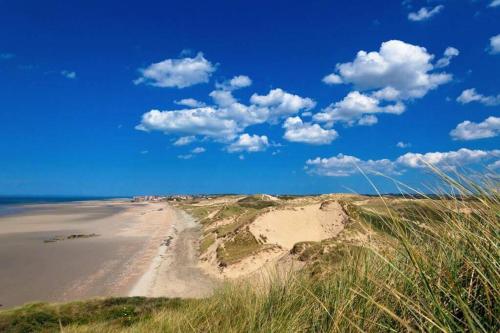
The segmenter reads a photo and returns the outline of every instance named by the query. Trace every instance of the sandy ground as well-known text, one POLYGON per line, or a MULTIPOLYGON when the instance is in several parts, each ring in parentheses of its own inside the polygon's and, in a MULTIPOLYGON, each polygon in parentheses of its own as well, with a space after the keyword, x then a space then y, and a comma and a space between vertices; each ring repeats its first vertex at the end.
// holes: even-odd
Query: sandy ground
POLYGON ((318 241, 334 237, 340 233, 344 228, 347 216, 337 202, 332 203, 320 209, 321 204, 316 204, 286 209, 275 210, 260 216, 250 225, 250 230, 257 239, 264 239, 267 244, 275 244, 287 250, 292 249, 293 245, 299 242, 306 241, 318 241))
POLYGON ((171 218, 175 223, 169 232, 168 241, 163 243, 147 271, 136 284, 129 294, 131 296, 141 296, 156 297, 160 296, 169 297, 181 297, 196 298, 209 296, 217 282, 203 271, 199 266, 199 257, 198 252, 200 232, 200 227, 191 216, 182 211, 175 209, 170 209, 168 213, 173 216, 171 218))
POLYGON ((194 222, 166 203, 133 203, 122 201, 96 201, 74 203, 34 205, 25 207, 14 215, 0 216, 0 304, 5 308, 33 301, 64 301, 101 296, 127 296, 142 281, 142 289, 150 276, 146 295, 157 296, 175 295, 185 297, 208 293, 204 286, 198 288, 188 283, 187 290, 181 276, 170 272, 184 268, 190 282, 206 282, 194 272, 188 273, 196 259, 198 230, 194 222), (78 239, 64 239, 72 234, 95 234, 100 236, 78 239), (50 243, 43 242, 55 237, 63 239, 50 243), (150 270, 155 265, 161 267, 153 275, 150 270))
MULTIPOLYGON (((266 245, 264 249, 247 257, 236 263, 221 268, 217 259, 217 247, 223 242, 218 238, 201 257, 200 267, 209 275, 221 279, 242 279, 259 280, 278 273, 286 273, 301 268, 304 263, 295 260, 290 251, 296 243, 307 241, 317 241, 337 237, 345 227, 348 217, 338 202, 334 200, 329 200, 320 202, 316 199, 306 198, 301 201, 295 200, 287 206, 273 209, 259 216, 249 224, 249 229, 256 239, 266 245)), ((215 225, 223 225, 233 221, 233 219, 224 219, 211 224, 209 231, 215 225)))

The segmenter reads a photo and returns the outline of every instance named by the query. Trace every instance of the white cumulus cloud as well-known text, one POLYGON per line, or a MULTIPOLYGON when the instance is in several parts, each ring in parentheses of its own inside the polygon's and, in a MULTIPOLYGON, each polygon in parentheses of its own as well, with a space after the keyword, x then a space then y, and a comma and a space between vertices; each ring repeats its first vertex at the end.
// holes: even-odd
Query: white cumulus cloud
POLYGON ((477 92, 474 87, 470 89, 468 89, 464 90, 456 100, 461 103, 465 104, 473 102, 478 102, 487 106, 493 106, 500 105, 500 94, 495 96, 487 96, 477 93, 477 92))
POLYGON ((185 99, 178 100, 173 102, 178 105, 186 106, 194 108, 197 108, 206 106, 206 104, 205 103, 192 98, 187 98, 185 99))
POLYGON ((490 40, 490 45, 488 49, 491 54, 499 54, 500 52, 500 34, 498 34, 496 35, 491 37, 490 40))
POLYGON ((500 135, 500 117, 491 116, 479 123, 472 122, 467 120, 457 125, 457 127, 450 132, 450 136, 455 140, 472 140, 495 137, 500 135))
POLYGON ((363 126, 370 126, 374 125, 378 123, 378 119, 376 116, 372 115, 363 115, 358 121, 358 125, 363 126))
POLYGON ((379 113, 402 114, 405 110, 404 101, 423 97, 430 91, 452 80, 452 75, 445 72, 435 72, 435 68, 448 66, 451 59, 460 53, 457 49, 450 47, 446 49, 443 56, 435 66, 433 63, 434 55, 430 54, 424 47, 414 45, 398 40, 391 40, 382 43, 379 50, 368 52, 363 50, 359 51, 352 62, 340 63, 336 65, 336 72, 326 76, 325 79, 333 75, 335 83, 352 84, 356 90, 352 91, 341 101, 331 104, 315 116, 315 120, 325 122, 331 126, 336 121, 344 122, 350 125, 372 125, 379 120, 374 114, 379 113))
POLYGON ((268 91, 270 92, 266 95, 253 94, 250 99, 251 103, 261 107, 269 108, 270 112, 270 121, 274 122, 281 117, 292 115, 304 110, 305 111, 309 110, 315 107, 316 103, 315 101, 309 98, 305 98, 294 94, 291 94, 279 88, 268 91))
POLYGON ((134 84, 145 84, 163 88, 172 87, 183 88, 202 83, 207 83, 212 73, 216 70, 216 66, 203 57, 203 55, 200 51, 194 59, 189 57, 178 59, 167 59, 157 63, 154 63, 143 69, 139 69, 141 75, 138 79, 134 80, 134 84))
POLYGON ((166 134, 177 134, 200 135, 218 139, 233 138, 237 132, 242 131, 237 122, 231 119, 224 119, 220 118, 218 110, 211 107, 205 107, 203 108, 190 109, 184 110, 166 111, 152 110, 142 115, 141 123, 135 129, 146 131, 160 131, 166 134))
POLYGON ((351 126, 357 123, 359 125, 372 125, 376 123, 377 118, 371 114, 381 113, 400 114, 405 111, 405 105, 399 102, 382 106, 381 107, 379 99, 363 94, 357 91, 352 91, 344 99, 339 102, 334 103, 330 105, 321 112, 314 115, 313 120, 326 123, 329 127, 338 121, 346 123, 351 126), (370 118, 365 115, 372 115, 370 118))
POLYGON ((375 160, 362 160, 356 157, 342 154, 337 155, 329 158, 322 158, 318 157, 314 159, 310 159, 306 161, 306 165, 308 172, 323 176, 338 177, 343 177, 352 175, 358 173, 360 168, 363 172, 370 173, 397 174, 398 173, 393 162, 387 159, 375 160))
POLYGON ((237 102, 235 98, 233 96, 231 91, 227 90, 214 90, 208 95, 213 99, 216 104, 222 107, 227 107, 237 102))
POLYGON ((233 91, 219 89, 209 93, 216 105, 177 110, 152 110, 143 114, 141 122, 135 129, 146 131, 160 131, 166 134, 176 134, 184 136, 203 136, 219 141, 229 142, 233 140, 249 126, 268 122, 272 124, 285 117, 312 108, 316 104, 313 100, 289 93, 281 89, 273 89, 266 95, 253 94, 251 98, 251 104, 247 105, 240 103, 233 95, 233 91))
POLYGON ((412 21, 422 21, 427 20, 436 15, 444 9, 444 5, 439 5, 435 7, 431 9, 432 8, 423 7, 416 12, 412 12, 408 14, 408 19, 412 21))
POLYGON ((229 145, 227 149, 230 153, 237 152, 257 152, 266 150, 269 146, 269 144, 267 136, 250 135, 246 133, 239 135, 237 140, 229 145))
POLYGON ((407 153, 394 160, 385 159, 373 160, 363 160, 354 156, 339 154, 329 158, 320 158, 310 159, 306 161, 306 168, 309 173, 325 176, 338 177, 349 176, 359 173, 360 169, 366 173, 378 173, 386 175, 397 175, 404 172, 405 168, 418 169, 422 169, 426 168, 430 165, 440 168, 449 170, 458 167, 483 163, 486 161, 493 161, 491 165, 495 165, 500 157, 500 150, 493 150, 487 151, 462 148, 456 151, 443 152, 415 153, 407 153))
POLYGON ((323 129, 319 124, 304 123, 300 117, 289 117, 285 122, 283 126, 286 130, 284 136, 287 141, 304 143, 318 145, 329 144, 338 137, 338 133, 332 129, 323 129))
POLYGON ((342 79, 339 75, 332 73, 330 74, 325 76, 322 80, 325 84, 333 85, 336 84, 341 84, 343 83, 342 79))
POLYGON ((430 73, 435 68, 432 62, 434 56, 427 51, 424 47, 414 45, 397 40, 392 40, 382 43, 379 51, 366 52, 362 50, 358 52, 356 57, 353 62, 337 64, 337 70, 344 83, 351 83, 360 90, 374 90, 383 89, 389 87, 400 92, 400 98, 402 99, 423 97, 429 91, 451 80, 451 75, 446 73, 430 73))
POLYGON ((442 58, 439 59, 436 63, 436 68, 441 68, 449 66, 450 63, 452 58, 457 56, 460 54, 459 50, 453 47, 447 47, 444 53, 442 58))
POLYGON ((231 79, 222 83, 217 83, 216 86, 217 89, 226 90, 234 90, 247 87, 251 85, 252 84, 252 80, 247 76, 243 75, 237 75, 239 76, 235 76, 231 79))
POLYGON ((439 168, 448 169, 456 167, 469 165, 482 162, 488 159, 496 159, 500 157, 500 150, 482 151, 484 150, 473 150, 462 148, 456 151, 442 152, 431 152, 423 154, 417 153, 407 153, 399 157, 395 162, 401 165, 412 168, 427 168, 429 164, 439 168))

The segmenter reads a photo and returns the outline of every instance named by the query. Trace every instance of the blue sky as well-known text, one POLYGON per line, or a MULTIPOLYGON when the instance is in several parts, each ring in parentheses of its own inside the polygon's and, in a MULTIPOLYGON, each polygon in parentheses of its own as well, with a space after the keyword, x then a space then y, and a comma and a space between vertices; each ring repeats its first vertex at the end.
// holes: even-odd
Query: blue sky
POLYGON ((375 175, 378 171, 411 185, 424 186, 432 181, 423 166, 426 161, 445 168, 499 167, 500 101, 500 1, 485 0, 467 1, 316 1, 312 2, 270 1, 235 2, 223 1, 50 1, 0 0, 0 194, 107 195, 111 196, 160 193, 277 193, 374 192, 370 185, 358 171, 358 167, 371 176, 382 191, 396 191, 392 184, 375 175))

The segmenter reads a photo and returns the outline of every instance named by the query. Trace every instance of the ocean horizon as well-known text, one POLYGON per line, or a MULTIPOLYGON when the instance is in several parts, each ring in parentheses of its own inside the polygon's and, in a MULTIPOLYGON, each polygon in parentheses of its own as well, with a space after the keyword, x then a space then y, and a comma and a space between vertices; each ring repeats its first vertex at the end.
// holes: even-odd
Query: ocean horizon
POLYGON ((12 215, 20 213, 28 209, 26 205, 50 204, 65 203, 85 201, 103 200, 126 199, 132 198, 123 196, 119 197, 86 196, 17 196, 0 196, 0 216, 12 215))
POLYGON ((37 195, 29 196, 18 196, 14 195, 10 196, 6 195, 0 195, 0 205, 7 205, 30 204, 59 203, 80 201, 101 200, 124 199, 132 198, 125 196, 58 196, 52 195, 42 196, 44 195, 36 196, 37 195))

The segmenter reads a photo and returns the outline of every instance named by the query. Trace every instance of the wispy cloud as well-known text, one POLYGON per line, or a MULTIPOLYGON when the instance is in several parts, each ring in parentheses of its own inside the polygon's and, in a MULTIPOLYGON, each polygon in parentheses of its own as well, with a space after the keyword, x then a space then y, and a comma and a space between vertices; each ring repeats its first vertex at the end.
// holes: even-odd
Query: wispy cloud
POLYGON ((192 98, 187 98, 185 99, 178 100, 173 102, 178 105, 187 106, 193 108, 197 108, 206 106, 206 104, 205 103, 192 98))
POLYGON ((412 12, 408 14, 408 19, 412 21, 422 21, 427 20, 436 15, 444 9, 444 5, 439 5, 431 9, 427 7, 423 7, 416 12, 412 12))
POLYGON ((200 154, 206 152, 206 149, 202 147, 197 147, 193 149, 192 148, 191 153, 196 154, 200 154))
POLYGON ((194 136, 184 136, 179 138, 172 144, 175 146, 182 146, 187 145, 195 141, 196 139, 196 137, 194 136))
POLYGON ((463 104, 467 104, 473 102, 477 102, 487 106, 493 106, 500 105, 500 94, 495 96, 486 96, 479 93, 478 94, 474 87, 470 89, 466 89, 457 97, 456 101, 463 104))
POLYGON ((68 79, 76 79, 77 76, 75 71, 63 70, 59 73, 62 75, 62 76, 68 79))
POLYGON ((396 144, 396 147, 400 148, 404 148, 402 149, 410 147, 412 145, 409 143, 407 143, 400 141, 396 144))
POLYGON ((0 53, 0 60, 7 60, 11 59, 15 57, 15 54, 11 53, 0 53))
POLYGON ((489 5, 489 7, 496 7, 500 6, 500 0, 493 0, 489 5))

